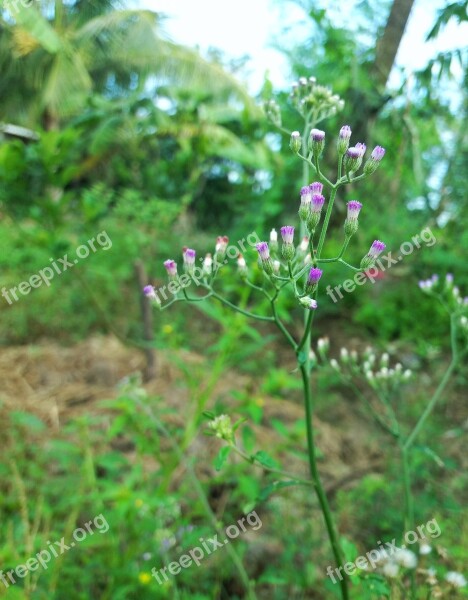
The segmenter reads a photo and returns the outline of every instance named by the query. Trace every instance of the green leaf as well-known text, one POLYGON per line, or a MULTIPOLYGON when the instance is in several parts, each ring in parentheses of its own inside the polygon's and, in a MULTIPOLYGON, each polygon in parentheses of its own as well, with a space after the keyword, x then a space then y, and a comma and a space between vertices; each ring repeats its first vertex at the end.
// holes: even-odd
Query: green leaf
POLYGON ((274 483, 262 489, 259 495, 258 500, 262 501, 266 500, 270 495, 274 493, 280 489, 293 486, 299 484, 295 481, 292 480, 290 481, 274 482, 274 483))
POLYGON ((10 416, 12 423, 29 428, 33 431, 38 432, 43 431, 46 427, 44 423, 35 415, 19 411, 14 411, 10 413, 10 416))
POLYGON ((214 466, 216 470, 216 471, 220 471, 227 459, 231 451, 231 446, 223 446, 219 451, 214 461, 214 466))
POLYGON ((253 457, 254 461, 255 460, 262 465, 268 468, 278 468, 279 464, 271 457, 265 452, 263 451, 258 451, 253 457))
MULTIPOLYGON (((19 27, 23 29, 41 45, 44 49, 50 53, 55 54, 61 49, 62 43, 57 33, 43 16, 35 7, 30 4, 24 4, 20 2, 15 4, 13 11, 10 7, 10 12, 19 27)), ((8 8, 8 3, 5 7, 8 8)))

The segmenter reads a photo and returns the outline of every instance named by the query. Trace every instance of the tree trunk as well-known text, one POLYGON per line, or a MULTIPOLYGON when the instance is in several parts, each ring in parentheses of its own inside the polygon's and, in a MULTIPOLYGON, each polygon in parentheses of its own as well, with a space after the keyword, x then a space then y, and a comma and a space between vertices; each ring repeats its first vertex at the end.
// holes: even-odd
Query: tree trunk
POLYGON ((414 0, 394 0, 391 9, 383 35, 377 42, 375 62, 372 66, 372 77, 379 91, 383 92, 385 88, 397 54, 414 2, 414 0))

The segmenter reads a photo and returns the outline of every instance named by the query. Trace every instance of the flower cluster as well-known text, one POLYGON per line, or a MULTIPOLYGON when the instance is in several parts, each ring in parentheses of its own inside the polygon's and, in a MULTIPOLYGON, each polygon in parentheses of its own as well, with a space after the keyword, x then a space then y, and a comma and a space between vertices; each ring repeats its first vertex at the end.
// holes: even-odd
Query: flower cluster
POLYGON ((393 391, 410 380, 413 372, 409 369, 404 369, 401 363, 397 362, 393 367, 390 367, 390 358, 387 352, 382 353, 380 358, 369 345, 361 355, 355 350, 350 351, 346 348, 341 348, 338 359, 332 358, 328 359, 329 342, 328 338, 320 338, 317 342, 317 347, 318 353, 325 364, 327 361, 332 368, 346 377, 364 377, 371 386, 377 391, 386 392, 393 391))
POLYGON ((228 442, 232 442, 234 439, 234 432, 233 425, 231 419, 228 415, 223 414, 216 417, 208 423, 208 428, 212 431, 215 436, 228 442))
POLYGON ((337 95, 332 92, 329 88, 317 84, 315 77, 300 77, 298 81, 293 84, 290 96, 292 103, 298 112, 303 115, 308 115, 312 110, 315 113, 317 122, 334 115, 339 111, 343 110, 344 106, 344 101, 337 95))

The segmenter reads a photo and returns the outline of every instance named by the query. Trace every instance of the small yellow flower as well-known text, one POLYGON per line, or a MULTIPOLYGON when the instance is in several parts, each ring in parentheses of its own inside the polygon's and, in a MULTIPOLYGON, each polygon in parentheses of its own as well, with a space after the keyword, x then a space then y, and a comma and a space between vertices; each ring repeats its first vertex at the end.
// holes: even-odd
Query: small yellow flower
POLYGON ((146 585, 150 583, 151 581, 151 574, 147 572, 140 572, 138 576, 139 582, 144 585, 146 585))
POLYGON ((135 502, 135 506, 136 508, 140 508, 142 507, 144 503, 143 500, 140 499, 136 499, 135 502))
POLYGON ((172 333, 173 331, 173 327, 169 324, 167 324, 162 327, 162 329, 163 333, 168 335, 172 333))
POLYGON ((264 398, 258 397, 256 398, 255 399, 255 404, 260 407, 263 407, 265 405, 265 401, 264 398))

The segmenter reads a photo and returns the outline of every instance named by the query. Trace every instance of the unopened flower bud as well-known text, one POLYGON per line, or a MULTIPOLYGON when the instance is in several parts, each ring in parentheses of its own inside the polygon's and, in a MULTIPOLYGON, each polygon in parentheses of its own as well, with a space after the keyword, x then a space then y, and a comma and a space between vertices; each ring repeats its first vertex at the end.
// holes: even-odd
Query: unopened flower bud
POLYGON ((242 254, 239 254, 237 260, 238 272, 241 277, 246 277, 248 273, 248 270, 247 265, 245 259, 242 254))
POLYGON ((148 285, 143 288, 143 292, 146 297, 155 305, 158 307, 161 307, 161 302, 157 294, 156 293, 155 289, 152 285, 148 285))
POLYGON ((178 279, 177 278, 177 264, 174 260, 170 259, 168 259, 163 263, 168 275, 168 277, 170 281, 178 279))
POLYGON ((298 154, 300 152, 302 145, 302 141, 300 133, 297 131, 295 131, 291 133, 290 142, 290 148, 294 154, 298 154))
POLYGON ((316 309, 318 305, 316 300, 307 296, 304 297, 300 298, 299 299, 300 303, 307 309, 312 310, 316 309))
POLYGON ((375 172, 379 166, 381 161, 385 154, 385 149, 380 146, 376 146, 373 150, 370 157, 365 164, 363 168, 363 172, 367 175, 369 175, 375 172))
POLYGON ((343 348, 340 349, 340 355, 341 361, 345 364, 349 362, 349 354, 347 349, 343 347, 343 348))
POLYGON ((308 294, 312 294, 316 289, 323 272, 321 269, 314 267, 310 269, 306 283, 305 288, 305 292, 308 294))
POLYGON ((319 194, 313 194, 311 204, 311 208, 309 216, 307 222, 307 227, 310 233, 314 232, 317 226, 320 221, 321 213, 324 203, 325 199, 323 195, 319 194))
POLYGON ((359 224, 358 223, 358 217, 363 204, 357 201, 351 201, 347 203, 347 218, 344 225, 345 236, 348 238, 355 234, 357 232, 359 224))
POLYGON ((376 239, 371 246, 367 254, 361 261, 360 268, 363 270, 367 269, 374 265, 375 261, 385 248, 386 247, 384 243, 376 239))
POLYGON ((308 144, 309 151, 312 152, 313 156, 317 158, 320 157, 324 147, 325 141, 325 132, 318 129, 312 129, 310 133, 308 144))
POLYGON ((337 143, 337 150, 339 155, 341 156, 345 154, 348 148, 351 135, 351 129, 348 125, 344 125, 340 130, 339 137, 337 143))
POLYGON ((311 203, 312 197, 312 193, 309 186, 305 186, 301 188, 301 196, 300 201, 301 201, 298 213, 300 218, 304 222, 306 222, 309 216, 310 212, 311 203))
POLYGON ((280 271, 281 266, 281 262, 279 260, 275 260, 272 262, 273 266, 273 270, 275 274, 278 274, 280 271))
POLYGON ((303 255, 307 253, 309 246, 309 238, 306 236, 304 236, 299 245, 297 249, 298 254, 303 255))
POLYGON ((281 234, 283 242, 282 249, 282 255, 286 261, 291 261, 295 254, 295 247, 293 243, 294 235, 294 226, 282 226, 281 229, 281 234))
POLYGON ((330 366, 335 370, 339 372, 341 371, 340 366, 337 360, 333 358, 330 361, 330 366))
POLYGON ((273 272, 273 267, 270 255, 269 247, 267 242, 261 242, 256 244, 256 248, 259 254, 261 265, 263 269, 267 275, 271 275, 273 272))
POLYGON ((193 274, 194 270, 195 260, 196 254, 195 250, 188 248, 186 249, 185 249, 183 253, 184 269, 187 274, 193 274))
POLYGON ((210 253, 207 253, 204 259, 203 264, 203 270, 205 274, 210 275, 212 274, 212 269, 213 261, 212 257, 210 253))
POLYGON ((272 253, 276 253, 278 249, 278 237, 276 229, 272 229, 270 233, 270 249, 272 253))
POLYGON ((227 247, 230 239, 226 236, 218 236, 215 247, 215 263, 218 265, 224 261, 227 247))

